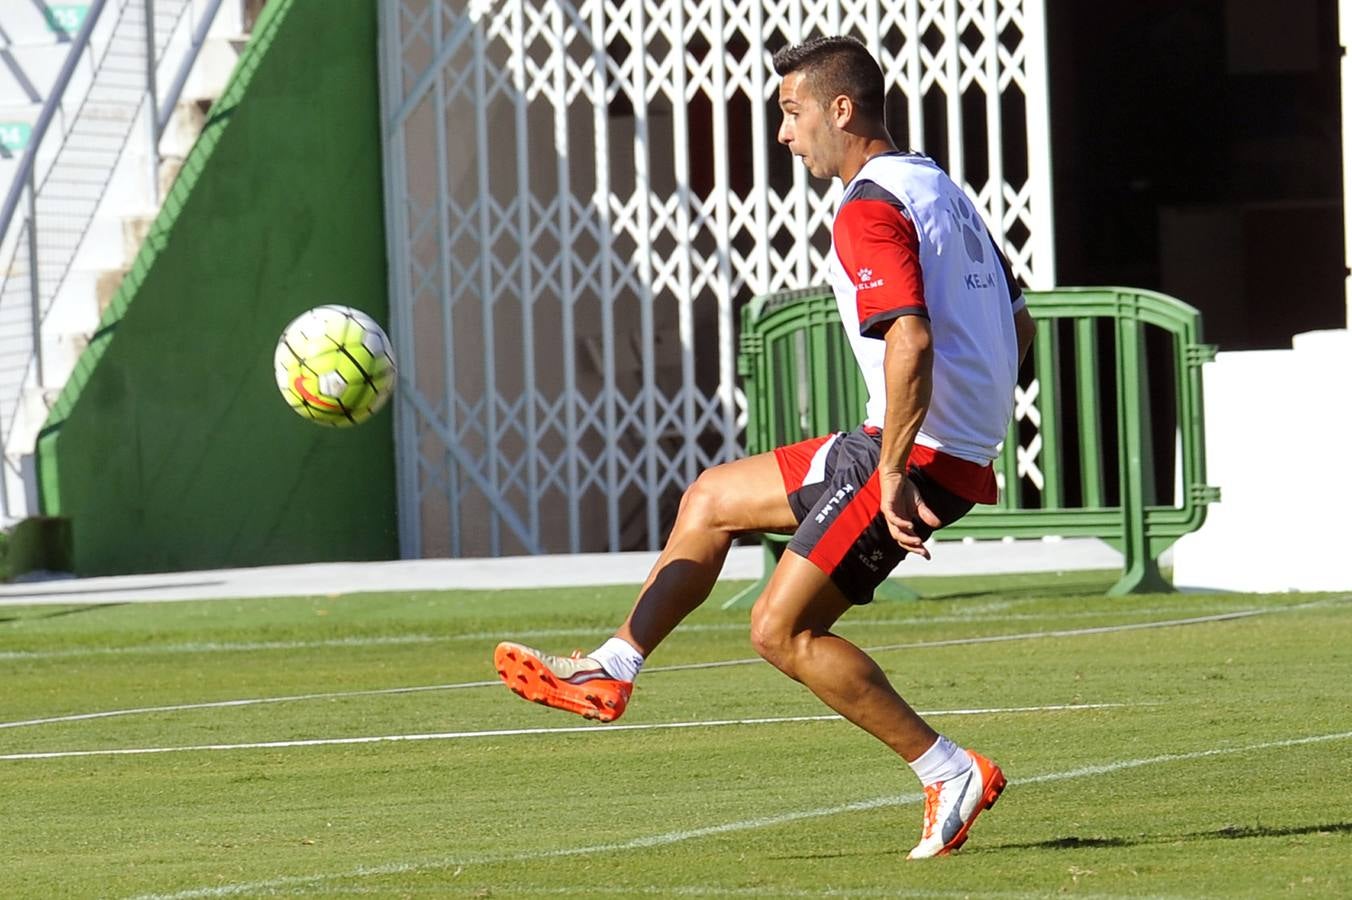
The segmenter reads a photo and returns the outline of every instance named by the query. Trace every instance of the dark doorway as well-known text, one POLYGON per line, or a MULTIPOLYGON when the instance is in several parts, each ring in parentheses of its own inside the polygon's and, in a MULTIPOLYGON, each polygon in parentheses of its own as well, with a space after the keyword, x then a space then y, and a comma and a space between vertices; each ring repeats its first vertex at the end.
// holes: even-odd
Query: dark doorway
POLYGON ((1204 312, 1205 338, 1225 350, 1287 348, 1292 335, 1308 330, 1345 327, 1341 137, 1337 0, 1048 0, 1048 19, 1058 282, 1062 284, 1117 284, 1161 290, 1195 305, 1204 312))

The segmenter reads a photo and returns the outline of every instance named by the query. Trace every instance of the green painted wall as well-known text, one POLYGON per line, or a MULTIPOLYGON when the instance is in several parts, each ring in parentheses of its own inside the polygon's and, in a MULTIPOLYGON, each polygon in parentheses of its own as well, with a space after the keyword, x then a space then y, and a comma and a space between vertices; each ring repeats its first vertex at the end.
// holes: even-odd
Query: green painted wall
POLYGON ((358 428, 329 430, 303 421, 285 406, 274 385, 272 354, 281 328, 302 310, 328 301, 353 305, 388 323, 381 180, 375 3, 371 0, 270 0, 224 96, 217 102, 145 245, 39 438, 38 461, 44 513, 71 519, 74 568, 79 575, 397 557, 392 417, 389 408, 358 428))

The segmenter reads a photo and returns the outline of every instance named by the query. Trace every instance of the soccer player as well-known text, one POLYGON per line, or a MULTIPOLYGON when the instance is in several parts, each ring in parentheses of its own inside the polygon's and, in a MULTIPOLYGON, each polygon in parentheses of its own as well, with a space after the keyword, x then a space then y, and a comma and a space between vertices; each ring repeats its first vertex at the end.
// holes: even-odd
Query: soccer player
POLYGON ((1017 371, 1035 328, 1002 254, 962 190, 928 157, 897 150, 884 125, 884 76, 865 46, 849 37, 821 37, 779 51, 774 58, 783 118, 777 136, 816 178, 840 178, 845 188, 834 221, 829 276, 848 338, 868 388, 867 418, 857 430, 820 437, 708 469, 686 490, 670 536, 627 619, 610 639, 586 656, 558 657, 507 641, 495 650, 495 666, 508 687, 527 699, 607 722, 622 714, 645 658, 710 593, 734 538, 750 531, 794 534, 751 613, 751 641, 761 656, 908 761, 926 789, 923 831, 909 858, 942 856, 961 846, 978 814, 997 800, 1006 778, 992 761, 941 736, 904 701, 872 658, 830 629, 851 606, 871 602, 875 589, 908 553, 930 557, 923 541, 979 504, 997 500, 992 462, 1011 418, 1017 371))

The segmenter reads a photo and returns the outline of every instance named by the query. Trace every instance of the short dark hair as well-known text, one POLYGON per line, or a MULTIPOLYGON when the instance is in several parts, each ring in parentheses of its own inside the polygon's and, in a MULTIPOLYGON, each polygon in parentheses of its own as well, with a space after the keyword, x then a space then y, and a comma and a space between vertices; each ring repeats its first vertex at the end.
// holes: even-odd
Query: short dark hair
POLYGON ((884 118, 885 84, 880 66, 862 42, 850 36, 817 36, 798 45, 781 48, 773 57, 773 68, 781 78, 797 71, 802 71, 809 90, 824 106, 840 95, 848 96, 863 115, 881 122, 884 118))

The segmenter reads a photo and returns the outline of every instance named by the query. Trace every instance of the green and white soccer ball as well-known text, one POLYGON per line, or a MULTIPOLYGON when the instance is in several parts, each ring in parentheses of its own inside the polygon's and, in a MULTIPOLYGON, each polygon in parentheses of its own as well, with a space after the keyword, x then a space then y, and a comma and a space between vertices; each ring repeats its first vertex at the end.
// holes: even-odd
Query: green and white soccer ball
POLYGON ((389 339, 380 326, 365 313, 347 306, 325 305, 304 312, 287 326, 280 337, 275 354, 275 370, 278 387, 287 403, 297 414, 318 424, 333 426, 351 426, 367 420, 386 403, 393 391, 396 369, 389 339))

